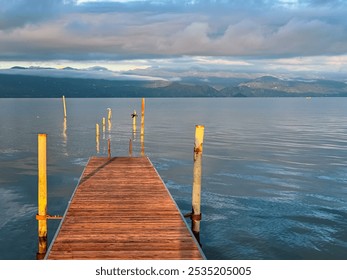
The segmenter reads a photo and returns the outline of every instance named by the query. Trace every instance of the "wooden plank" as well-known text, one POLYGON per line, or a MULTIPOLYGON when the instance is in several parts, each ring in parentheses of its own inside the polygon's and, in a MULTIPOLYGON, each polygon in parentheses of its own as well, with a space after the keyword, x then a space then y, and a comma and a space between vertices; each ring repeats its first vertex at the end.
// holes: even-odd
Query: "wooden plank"
POLYGON ((170 194, 153 166, 147 157, 135 157, 98 158, 94 157, 90 159, 85 169, 68 208, 61 223, 60 228, 46 255, 46 259, 197 259, 204 259, 204 256, 186 224, 170 194))

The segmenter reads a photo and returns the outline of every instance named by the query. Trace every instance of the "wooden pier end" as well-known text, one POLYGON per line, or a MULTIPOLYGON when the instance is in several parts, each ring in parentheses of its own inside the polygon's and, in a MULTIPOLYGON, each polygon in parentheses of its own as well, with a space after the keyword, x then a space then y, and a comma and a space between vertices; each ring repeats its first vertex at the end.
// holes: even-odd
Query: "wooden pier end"
POLYGON ((205 259, 204 255, 172 197, 148 157, 116 157, 110 158, 92 157, 87 164, 58 230, 46 255, 46 259, 134 259, 138 260, 145 259, 149 260, 160 259, 164 260, 171 259, 205 259))

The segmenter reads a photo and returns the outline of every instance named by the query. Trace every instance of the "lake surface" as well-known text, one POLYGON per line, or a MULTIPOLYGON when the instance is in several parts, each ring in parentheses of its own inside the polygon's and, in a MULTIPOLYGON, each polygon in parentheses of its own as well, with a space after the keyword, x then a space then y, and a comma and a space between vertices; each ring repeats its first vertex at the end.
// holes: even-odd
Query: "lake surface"
MULTIPOLYGON (((201 239, 202 247, 208 259, 242 260, 247 259, 347 259, 347 99, 341 98, 231 98, 219 99, 146 99, 145 150, 166 184, 183 214, 190 212, 193 160, 194 133, 196 124, 205 125, 202 185, 202 208, 201 239)), ((90 156, 107 156, 107 139, 111 139, 113 156, 127 156, 129 139, 133 137, 131 113, 135 109, 139 114, 141 110, 141 99, 67 99, 67 122, 63 122, 63 108, 61 99, 0 99, 0 259, 35 259, 37 248, 37 222, 35 218, 37 211, 37 133, 48 133, 48 212, 52 215, 62 215, 90 156), (95 138, 95 125, 107 116, 107 108, 112 108, 112 128, 101 133, 98 153, 95 138)), ((48 230, 49 244, 59 224, 59 221, 50 220, 48 230)), ((134 135, 134 154, 140 155, 139 137, 134 135)), ((138 117, 138 135, 140 129, 138 117)))

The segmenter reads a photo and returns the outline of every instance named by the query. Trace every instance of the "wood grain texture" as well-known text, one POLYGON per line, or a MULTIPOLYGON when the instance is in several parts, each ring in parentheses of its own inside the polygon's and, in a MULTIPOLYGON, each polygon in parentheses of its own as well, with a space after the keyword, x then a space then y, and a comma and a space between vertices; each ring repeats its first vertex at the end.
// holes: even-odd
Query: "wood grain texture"
POLYGON ((147 157, 126 157, 104 158, 93 157, 89 160, 67 210, 58 232, 47 254, 46 259, 90 259, 94 260, 101 259, 164 259, 205 259, 199 247, 188 228, 167 189, 151 163, 147 157))

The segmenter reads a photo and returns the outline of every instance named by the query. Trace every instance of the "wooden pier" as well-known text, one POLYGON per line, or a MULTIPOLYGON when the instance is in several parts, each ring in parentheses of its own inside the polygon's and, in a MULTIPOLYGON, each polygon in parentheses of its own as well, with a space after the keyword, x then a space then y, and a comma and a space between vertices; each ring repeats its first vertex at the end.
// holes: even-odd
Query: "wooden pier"
POLYGON ((206 259, 165 185, 150 161, 147 157, 118 157, 108 158, 92 157, 87 164, 58 230, 46 254, 46 259, 109 259, 138 260, 145 259, 150 260, 159 259, 163 260, 174 259, 206 259))

